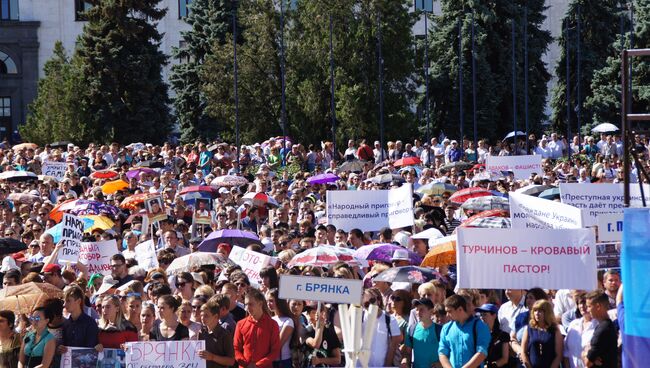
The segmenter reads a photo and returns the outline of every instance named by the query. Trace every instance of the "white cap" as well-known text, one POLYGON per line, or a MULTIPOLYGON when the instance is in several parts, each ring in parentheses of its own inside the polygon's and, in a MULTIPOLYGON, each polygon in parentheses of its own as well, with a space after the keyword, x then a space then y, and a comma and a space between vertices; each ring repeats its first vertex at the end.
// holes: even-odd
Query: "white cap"
POLYGON ((1 267, 0 268, 0 272, 6 273, 7 272, 13 269, 19 270, 20 269, 16 264, 14 259, 10 256, 7 256, 3 258, 1 267))

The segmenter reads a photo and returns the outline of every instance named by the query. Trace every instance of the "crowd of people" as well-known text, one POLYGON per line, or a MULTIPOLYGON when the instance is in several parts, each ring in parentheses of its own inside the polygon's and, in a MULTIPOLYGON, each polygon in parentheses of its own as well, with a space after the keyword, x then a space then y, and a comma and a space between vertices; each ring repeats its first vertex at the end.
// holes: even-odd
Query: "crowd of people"
MULTIPOLYGON (((454 266, 436 268, 438 278, 417 284, 389 283, 373 279, 386 269, 413 264, 399 249, 388 262, 372 261, 366 267, 339 262, 326 267, 288 267, 292 257, 320 244, 357 249, 373 243, 393 243, 424 257, 428 251, 428 242, 410 236, 433 227, 450 235, 469 215, 448 199, 452 192, 414 195, 414 226, 366 233, 356 228, 346 231, 326 222, 326 190, 387 190, 409 182, 415 190, 430 183, 445 183, 458 189, 479 186, 504 194, 530 184, 556 185, 561 182, 616 182, 622 178, 622 148, 620 136, 574 138, 570 143, 554 134, 494 144, 433 138, 428 142, 387 142, 386 147, 350 140, 343 151, 330 142, 306 146, 281 136, 248 146, 198 142, 179 146, 142 144, 40 147, 3 143, 0 160, 3 172, 33 171, 39 178, 16 176, 0 182, 0 229, 6 237, 25 243, 25 250, 2 253, 3 289, 30 283, 51 284, 62 296, 40 300, 28 314, 8 309, 0 310, 0 367, 58 367, 67 348, 124 349, 128 341, 205 340, 205 349, 199 354, 209 367, 272 367, 343 366, 345 357, 338 306, 305 300, 286 300, 279 297, 279 276, 288 274, 364 280, 362 309, 375 305, 380 309, 371 350, 369 366, 430 367, 618 367, 619 348, 616 307, 621 303, 621 279, 616 269, 600 274, 600 290, 544 290, 531 285, 529 290, 484 290, 456 288, 454 266), (52 216, 59 204, 77 199, 96 201, 116 211, 97 214, 111 218, 112 228, 93 228, 84 241, 116 240, 117 248, 110 260, 110 274, 90 273, 81 261, 74 265, 57 261, 63 245, 48 231, 58 223, 52 216), (166 272, 173 260, 197 251, 204 237, 214 231, 239 228, 256 233, 260 240, 246 249, 275 257, 278 262, 261 270, 259 284, 237 265, 202 265, 179 273, 166 272), (523 181, 510 175, 486 178, 482 173, 487 155, 541 154, 544 170, 523 181), (195 223, 194 203, 178 193, 194 185, 215 187, 209 223, 195 223), (124 208, 125 199, 141 193, 160 195, 165 216, 151 224, 142 204, 124 208), (147 270, 137 263, 135 246, 150 239, 155 244, 159 267, 147 270), (61 181, 41 175, 47 161, 66 162, 67 170, 61 181), (266 193, 277 205, 258 204, 244 199, 246 193, 266 193), (310 184, 309 177, 325 173, 337 174, 339 179, 326 184, 310 184), (105 183, 120 179, 126 182, 120 190, 104 192, 105 183), (415 165, 394 166, 399 159, 417 158, 415 165), (247 180, 219 181, 226 175, 247 180)), ((226 259, 236 243, 220 242, 216 251, 226 259)), ((637 152, 646 155, 648 142, 642 137, 636 137, 637 152)))

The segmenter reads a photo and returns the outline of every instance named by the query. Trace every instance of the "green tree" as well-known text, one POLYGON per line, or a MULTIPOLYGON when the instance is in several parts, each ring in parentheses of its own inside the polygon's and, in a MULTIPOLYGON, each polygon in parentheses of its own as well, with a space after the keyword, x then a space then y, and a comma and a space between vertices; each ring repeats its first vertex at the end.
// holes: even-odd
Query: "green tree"
POLYGON ((192 28, 188 31, 182 32, 182 36, 185 43, 183 47, 174 49, 173 56, 185 62, 171 67, 170 83, 176 95, 173 102, 174 109, 180 125, 183 141, 190 141, 197 138, 212 139, 217 133, 217 122, 205 113, 206 99, 202 92, 202 81, 200 76, 204 61, 212 54, 212 47, 216 44, 220 45, 232 41, 228 38, 228 33, 232 31, 232 0, 193 0, 190 6, 188 15, 185 20, 192 28))
POLYGON ((76 55, 80 59, 82 74, 86 88, 80 98, 86 107, 89 125, 100 127, 98 135, 94 138, 100 141, 117 141, 123 143, 142 141, 160 143, 166 139, 171 129, 169 110, 168 88, 162 79, 162 68, 166 63, 166 56, 158 49, 162 37, 155 24, 165 16, 166 9, 159 9, 160 0, 91 0, 92 8, 86 12, 88 21, 79 39, 76 55))
POLYGON ((603 0, 599 1, 579 0, 572 0, 563 20, 562 33, 558 40, 561 50, 561 54, 555 69, 555 73, 558 79, 554 89, 551 102, 552 114, 552 123, 555 130, 563 132, 567 131, 566 118, 567 105, 566 94, 567 79, 566 68, 566 45, 569 44, 569 59, 570 69, 568 78, 570 85, 570 125, 572 133, 577 131, 577 88, 579 83, 582 101, 581 116, 581 125, 588 129, 593 123, 593 112, 590 105, 584 103, 587 98, 592 95, 591 83, 594 76, 594 72, 604 67, 608 57, 616 55, 615 42, 619 33, 620 13, 616 11, 620 0, 603 0), (579 37, 581 57, 580 74, 580 81, 577 80, 577 54, 576 50, 578 38, 577 25, 578 6, 580 10, 581 28, 579 37), (567 22, 569 29, 569 40, 566 36, 566 28, 567 22))
MULTIPOLYGON (((623 46, 620 38, 611 45, 616 51, 612 56, 608 57, 605 67, 595 71, 591 85, 592 95, 587 97, 585 104, 588 109, 593 112, 593 125, 606 122, 613 123, 619 125, 621 121, 621 54, 622 46, 626 48, 643 48, 650 44, 650 0, 636 0, 634 4, 635 13, 634 44, 630 46, 630 32, 626 32, 623 46)), ((650 111, 650 68, 647 62, 639 57, 630 59, 632 64, 632 112, 643 113, 650 111)), ((587 126, 583 132, 589 135, 591 126, 587 126)), ((629 24, 629 19, 626 14, 621 14, 624 20, 629 24)))
POLYGON ((19 128, 22 137, 26 140, 41 145, 55 141, 65 140, 72 141, 82 144, 88 144, 96 134, 95 130, 90 126, 86 124, 86 117, 83 105, 79 103, 79 96, 83 89, 83 84, 80 72, 80 66, 77 58, 69 59, 61 42, 56 41, 52 58, 44 64, 44 77, 39 81, 37 98, 29 106, 29 113, 26 124, 19 128))
MULTIPOLYGON (((476 101, 478 137, 499 138, 513 129, 512 82, 512 22, 515 21, 515 68, 518 118, 517 122, 518 130, 524 130, 524 57, 523 44, 524 0, 489 3, 466 1, 442 0, 442 15, 437 17, 429 35, 431 120, 434 130, 439 129, 452 136, 458 136, 460 132, 460 95, 458 46, 459 42, 459 20, 462 28, 463 125, 464 137, 473 138, 472 53, 471 29, 474 16, 476 83, 476 101)), ((541 59, 551 40, 549 32, 541 30, 541 26, 545 19, 544 0, 527 1, 528 11, 527 19, 529 74, 529 122, 532 132, 544 118, 544 108, 546 97, 546 84, 550 78, 541 59)))
POLYGON ((386 139, 403 139, 413 137, 416 133, 415 117, 410 108, 414 100, 415 85, 412 78, 414 70, 414 54, 411 29, 416 20, 414 14, 409 12, 408 7, 413 2, 406 0, 345 0, 327 1, 299 1, 290 34, 291 38, 288 55, 287 79, 288 103, 290 107, 290 121, 294 122, 291 133, 303 141, 315 143, 325 138, 331 140, 329 37, 329 14, 333 20, 333 44, 335 68, 335 92, 337 127, 337 138, 339 142, 346 138, 379 137, 378 53, 377 42, 378 28, 376 23, 379 16, 381 27, 383 68, 384 114, 386 139))
MULTIPOLYGON (((254 142, 280 133, 280 82, 279 45, 277 41, 279 23, 273 2, 265 0, 253 0, 241 2, 238 11, 238 20, 241 25, 236 32, 243 41, 238 46, 238 86, 240 129, 242 142, 254 142)), ((200 72, 200 77, 203 81, 201 91, 206 97, 206 110, 210 117, 221 123, 220 132, 223 139, 235 141, 235 118, 233 56, 232 34, 228 34, 224 44, 214 44, 211 55, 207 55, 205 62, 200 72)))

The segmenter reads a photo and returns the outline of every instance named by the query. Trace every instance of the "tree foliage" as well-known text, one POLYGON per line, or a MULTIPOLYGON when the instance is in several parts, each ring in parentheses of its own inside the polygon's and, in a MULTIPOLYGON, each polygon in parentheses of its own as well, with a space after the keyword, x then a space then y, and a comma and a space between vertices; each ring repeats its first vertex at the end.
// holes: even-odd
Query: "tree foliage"
POLYGON ((96 133, 91 127, 85 124, 86 117, 83 105, 79 103, 79 94, 83 89, 83 83, 80 73, 80 67, 78 58, 69 59, 61 42, 56 42, 52 58, 45 63, 44 70, 44 77, 39 81, 37 97, 29 107, 29 113, 26 124, 20 127, 20 134, 25 140, 41 145, 55 141, 67 140, 82 143, 87 143, 91 141, 96 133))
POLYGON ((76 55, 79 59, 82 77, 85 85, 81 98, 87 113, 87 124, 98 132, 95 138, 100 141, 114 141, 126 143, 140 141, 159 143, 166 139, 171 129, 168 89, 162 78, 162 68, 166 63, 166 57, 158 48, 162 37, 155 25, 165 15, 166 10, 159 7, 160 0, 92 0, 93 7, 85 13, 88 21, 79 39, 76 55))
POLYGON ((593 125, 593 105, 584 103, 592 94, 591 82, 595 76, 595 71, 603 68, 607 62, 607 58, 616 54, 615 43, 618 38, 621 13, 616 10, 620 0, 603 0, 599 1, 579 0, 572 0, 563 20, 562 33, 558 40, 561 50, 561 54, 555 69, 557 83, 553 91, 553 97, 551 102, 552 114, 552 123, 555 130, 563 132, 567 131, 566 119, 567 107, 566 91, 567 81, 566 63, 567 57, 567 42, 569 46, 569 74, 568 78, 570 85, 569 115, 571 132, 577 132, 577 89, 579 84, 582 103, 580 124, 587 130, 593 125), (579 40, 581 57, 580 70, 580 81, 577 80, 577 44, 578 40, 577 23, 578 9, 581 19, 579 40), (567 39, 566 32, 567 22, 569 29, 569 38, 567 39))

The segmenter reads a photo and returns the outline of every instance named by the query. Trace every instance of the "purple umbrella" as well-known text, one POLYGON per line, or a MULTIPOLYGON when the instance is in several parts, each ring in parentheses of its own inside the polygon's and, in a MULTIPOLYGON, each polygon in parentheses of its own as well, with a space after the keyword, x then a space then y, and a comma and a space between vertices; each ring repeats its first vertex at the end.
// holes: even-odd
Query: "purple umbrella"
POLYGON ((321 174, 308 178, 306 181, 311 184, 324 184, 328 183, 335 182, 341 178, 336 175, 331 173, 323 173, 325 174, 321 174))
POLYGON ((126 174, 127 178, 131 179, 139 177, 141 173, 144 173, 148 175, 158 175, 158 173, 154 170, 150 168, 146 167, 138 167, 128 171, 126 174))
POLYGON ((216 252, 218 244, 223 243, 227 243, 232 246, 237 245, 243 247, 245 247, 251 244, 257 244, 262 245, 258 236, 252 232, 233 229, 226 229, 222 230, 218 230, 211 233, 199 244, 198 250, 202 252, 216 252))
POLYGON ((119 214, 120 210, 116 207, 97 201, 80 199, 76 202, 75 206, 65 212, 76 215, 107 215, 114 218, 119 214))
POLYGON ((422 258, 417 254, 400 246, 394 244, 384 243, 382 244, 376 244, 366 245, 361 247, 355 251, 354 256, 358 259, 373 260, 390 263, 394 252, 399 249, 408 251, 411 264, 418 265, 422 262, 422 258))

